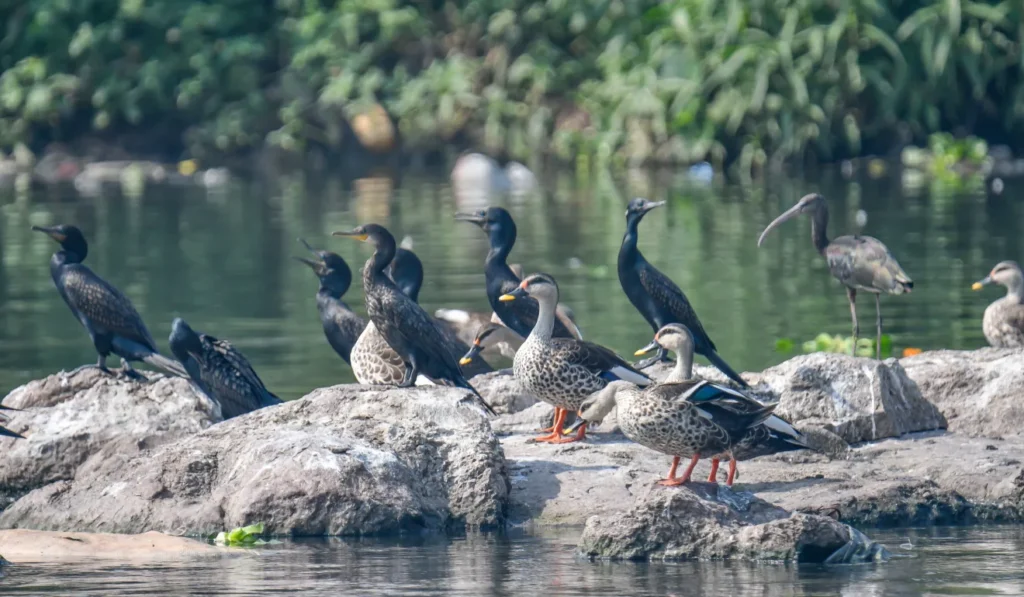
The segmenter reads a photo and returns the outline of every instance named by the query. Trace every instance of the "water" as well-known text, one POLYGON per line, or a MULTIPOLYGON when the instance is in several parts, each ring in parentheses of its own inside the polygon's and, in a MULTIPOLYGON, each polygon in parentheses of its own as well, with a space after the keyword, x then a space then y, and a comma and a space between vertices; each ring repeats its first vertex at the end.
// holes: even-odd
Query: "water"
MULTIPOLYGON (((86 263, 129 295, 163 347, 174 315, 184 316, 195 328, 232 341, 246 353, 269 387, 284 398, 298 398, 312 389, 352 379, 350 372, 324 341, 315 310, 316 281, 308 269, 290 258, 303 253, 298 236, 342 254, 357 271, 368 255, 367 246, 328 234, 370 220, 388 225, 399 238, 410 234, 427 270, 422 302, 430 311, 443 306, 486 311, 482 263, 488 246, 479 228, 451 219, 457 207, 444 172, 405 175, 398 183, 382 178, 347 181, 296 176, 263 181, 237 181, 219 192, 183 187, 150 187, 141 198, 125 198, 113 189, 96 198, 77 197, 73 190, 37 190, 25 198, 0 190, 0 389, 95 360, 90 341, 59 298, 48 275, 47 261, 56 244, 30 226, 71 221, 83 228, 92 246, 86 263)), ((811 246, 807 219, 787 223, 758 249, 755 242, 764 225, 808 190, 822 190, 830 200, 832 236, 853 231, 858 208, 869 214, 865 232, 883 239, 917 284, 912 295, 882 298, 883 313, 897 354, 904 348, 974 348, 984 345, 980 321, 985 306, 1000 295, 998 288, 972 293, 968 287, 999 261, 1019 257, 1024 210, 1015 199, 1024 186, 1010 181, 1002 195, 904 193, 890 180, 850 183, 828 176, 812 182, 782 181, 750 187, 693 184, 684 175, 640 174, 613 180, 610 176, 578 177, 570 172, 542 173, 543 196, 503 202, 517 219, 520 235, 511 259, 555 275, 587 338, 628 354, 649 341, 652 333, 621 292, 614 268, 623 229, 625 203, 634 195, 669 201, 669 206, 650 213, 641 225, 641 250, 685 290, 722 355, 736 368, 755 371, 792 356, 776 352, 776 339, 809 340, 821 332, 850 334, 847 297, 811 246)), ((860 299, 862 329, 873 336, 874 304, 870 296, 860 299)), ((356 286, 346 300, 361 309, 361 291, 356 286)))
POLYGON ((666 596, 729 595, 734 597, 813 596, 1024 595, 1024 573, 1019 564, 1024 556, 1024 530, 1017 528, 976 528, 972 529, 938 529, 875 533, 897 556, 887 564, 830 567, 788 564, 732 562, 663 563, 594 563, 574 557, 574 545, 580 529, 561 529, 557 534, 531 535, 513 531, 506 535, 472 535, 458 539, 352 540, 307 540, 260 548, 238 557, 185 559, 154 564, 87 561, 19 565, 4 569, 6 577, 0 579, 0 593, 7 595, 57 594, 92 595, 244 595, 289 593, 342 595, 549 596, 666 596), (913 549, 901 549, 909 540, 913 549))

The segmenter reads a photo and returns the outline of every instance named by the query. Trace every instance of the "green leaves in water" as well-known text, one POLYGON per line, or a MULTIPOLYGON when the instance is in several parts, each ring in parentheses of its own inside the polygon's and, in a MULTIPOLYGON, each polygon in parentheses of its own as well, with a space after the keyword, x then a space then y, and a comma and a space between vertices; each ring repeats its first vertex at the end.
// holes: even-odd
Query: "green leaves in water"
MULTIPOLYGON (((853 347, 853 337, 821 333, 813 339, 801 343, 800 347, 803 353, 825 352, 845 354, 850 354, 853 347)), ((876 353, 874 338, 866 338, 862 337, 857 340, 855 355, 865 357, 874 357, 876 353)), ((775 351, 784 354, 795 352, 797 345, 794 340, 787 338, 781 338, 775 341, 775 351)), ((881 353, 883 358, 890 356, 892 349, 892 340, 890 335, 883 334, 881 340, 881 353)))
POLYGON ((225 532, 223 531, 217 534, 213 540, 217 545, 234 546, 257 546, 269 543, 261 538, 264 532, 264 526, 262 522, 257 524, 241 527, 225 532))

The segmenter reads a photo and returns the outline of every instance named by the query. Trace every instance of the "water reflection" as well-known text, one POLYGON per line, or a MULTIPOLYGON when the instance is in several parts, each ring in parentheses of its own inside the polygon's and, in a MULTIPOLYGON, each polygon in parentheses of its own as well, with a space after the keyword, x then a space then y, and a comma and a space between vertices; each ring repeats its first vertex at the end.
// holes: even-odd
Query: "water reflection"
POLYGON ((1018 565, 1023 556, 1024 530, 1017 528, 973 528, 890 532, 873 534, 900 556, 887 564, 831 567, 739 562, 670 563, 596 563, 577 559, 572 548, 580 529, 561 530, 556 534, 471 535, 455 539, 438 538, 322 540, 291 541, 229 557, 178 560, 159 564, 86 562, 13 566, 0 579, 0 593, 13 594, 125 595, 130 594, 193 595, 247 595, 303 592, 313 594, 517 596, 546 594, 552 597, 589 595, 682 596, 719 595, 768 597, 833 595, 850 597, 983 594, 1018 595, 1024 593, 1024 573, 1018 565), (897 548, 909 534, 915 546, 911 552, 897 548))
MULTIPOLYGON (((488 244, 478 229, 451 219, 457 208, 444 171, 395 178, 369 177, 349 181, 289 175, 267 181, 236 181, 215 193, 191 187, 151 187, 134 200, 109 189, 95 198, 76 197, 73 190, 38 191, 26 198, 0 194, 0 380, 3 388, 93 360, 90 343, 53 289, 46 267, 53 243, 29 230, 31 225, 73 221, 85 230, 92 248, 87 264, 129 294, 162 346, 173 316, 183 315, 198 328, 231 340, 244 351, 272 390, 286 398, 298 397, 316 387, 352 380, 350 371, 323 340, 314 304, 316 280, 288 257, 300 253, 297 236, 340 252, 357 270, 369 255, 364 247, 330 239, 329 232, 372 219, 389 226, 399 238, 411 234, 427 271, 421 302, 428 310, 451 307, 486 310, 482 265, 488 244)), ((780 230, 759 250, 755 241, 764 225, 808 190, 821 190, 830 200, 832 235, 855 230, 854 214, 861 208, 869 215, 864 232, 882 238, 916 282, 912 295, 883 298, 883 314, 896 346, 972 348, 985 344, 979 324, 985 307, 999 292, 972 293, 968 287, 1000 260, 1019 258, 1022 208, 1010 200, 1023 185, 1011 182, 1001 196, 904 194, 889 180, 852 183, 828 176, 814 182, 779 180, 749 187, 693 184, 682 174, 643 171, 618 179, 605 172, 582 178, 569 171, 542 175, 544 193, 505 202, 519 223, 519 239, 510 260, 558 277, 564 301, 573 308, 587 337, 628 354, 648 341, 651 333, 619 288, 614 268, 628 199, 638 194, 670 202, 667 209, 648 215, 641 227, 641 250, 684 289, 724 358, 742 370, 760 369, 788 357, 774 352, 777 338, 810 339, 822 332, 849 334, 849 318, 844 294, 811 246, 808 222, 796 221, 780 230)), ((862 319, 871 320, 872 301, 862 301, 862 319)), ((361 292, 355 287, 346 301, 361 306, 361 292)))

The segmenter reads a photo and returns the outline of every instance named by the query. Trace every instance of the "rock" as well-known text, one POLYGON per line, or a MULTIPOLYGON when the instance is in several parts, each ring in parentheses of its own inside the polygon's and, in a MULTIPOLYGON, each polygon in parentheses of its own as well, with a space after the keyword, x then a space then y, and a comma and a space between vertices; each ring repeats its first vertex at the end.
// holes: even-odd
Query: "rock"
POLYGON ((97 558, 115 560, 119 562, 131 562, 205 555, 222 556, 233 552, 200 541, 153 532, 133 535, 56 532, 17 529, 0 531, 0 544, 3 557, 13 563, 51 562, 63 560, 93 559, 97 558))
POLYGON ((459 402, 467 393, 450 388, 387 389, 350 385, 317 390, 300 400, 255 411, 140 455, 103 452, 81 467, 74 480, 55 483, 28 494, 0 515, 0 528, 28 528, 133 533, 154 529, 175 534, 202 534, 262 522, 269 533, 300 536, 357 535, 467 527, 495 527, 503 524, 509 491, 504 457, 486 419, 474 408, 459 402))
POLYGON ((937 406, 948 421, 950 431, 977 437, 997 437, 1020 434, 1024 429, 1024 369, 1020 366, 1024 353, 1018 349, 984 348, 972 351, 957 351, 947 350, 926 352, 900 360, 909 378, 916 383, 925 399, 937 406))
MULTIPOLYGON (((514 377, 510 369, 504 369, 485 374, 475 376, 471 383, 484 398, 489 405, 499 414, 511 414, 518 413, 527 409, 538 403, 538 399, 531 394, 524 393, 520 385, 514 377)), ((551 407, 545 405, 550 416, 551 407)))
POLYGON ((180 437, 194 434, 221 420, 220 409, 185 380, 156 374, 150 383, 129 381, 102 373, 94 369, 86 369, 73 374, 59 373, 14 389, 3 401, 3 405, 23 410, 6 412, 11 419, 8 427, 27 437, 23 440, 2 439, 4 458, 0 460, 0 495, 18 495, 52 482, 74 478, 78 469, 87 459, 114 443, 124 455, 180 437))
MULTIPOLYGON (((834 554, 847 546, 855 537, 847 526, 829 517, 796 513, 792 515, 748 493, 736 493, 725 487, 708 484, 694 484, 676 488, 653 487, 628 510, 612 516, 594 516, 588 520, 579 544, 579 551, 587 557, 617 560, 689 560, 732 559, 788 561, 824 563, 834 554)), ((865 550, 883 560, 888 557, 883 547, 865 550)))

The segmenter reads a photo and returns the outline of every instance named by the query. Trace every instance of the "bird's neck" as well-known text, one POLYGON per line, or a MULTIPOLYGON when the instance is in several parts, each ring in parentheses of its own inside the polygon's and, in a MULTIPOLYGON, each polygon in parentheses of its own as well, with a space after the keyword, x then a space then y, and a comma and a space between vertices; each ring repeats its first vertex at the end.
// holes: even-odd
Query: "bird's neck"
POLYGON ((548 341, 552 338, 557 304, 557 298, 546 297, 538 298, 539 310, 537 321, 533 329, 530 334, 530 338, 544 342, 548 341))
POLYGON ((827 235, 827 228, 829 217, 827 208, 823 205, 819 205, 812 217, 811 229, 812 231, 812 242, 819 253, 823 254, 829 243, 827 235))
POLYGON ((678 383, 692 379, 693 355, 693 351, 689 350, 681 353, 677 353, 677 357, 675 365, 671 372, 665 379, 663 383, 678 383))
POLYGON ((1007 291, 1006 299, 1018 303, 1024 303, 1024 279, 1020 276, 1014 276, 1006 283, 1007 291))
POLYGON ((639 221, 634 219, 628 219, 626 229, 623 238, 619 255, 620 263, 624 260, 634 259, 638 253, 637 245, 638 241, 638 225, 639 221))
POLYGON ((50 262, 55 265, 76 264, 84 262, 84 257, 73 251, 62 249, 56 252, 55 252, 50 262))

